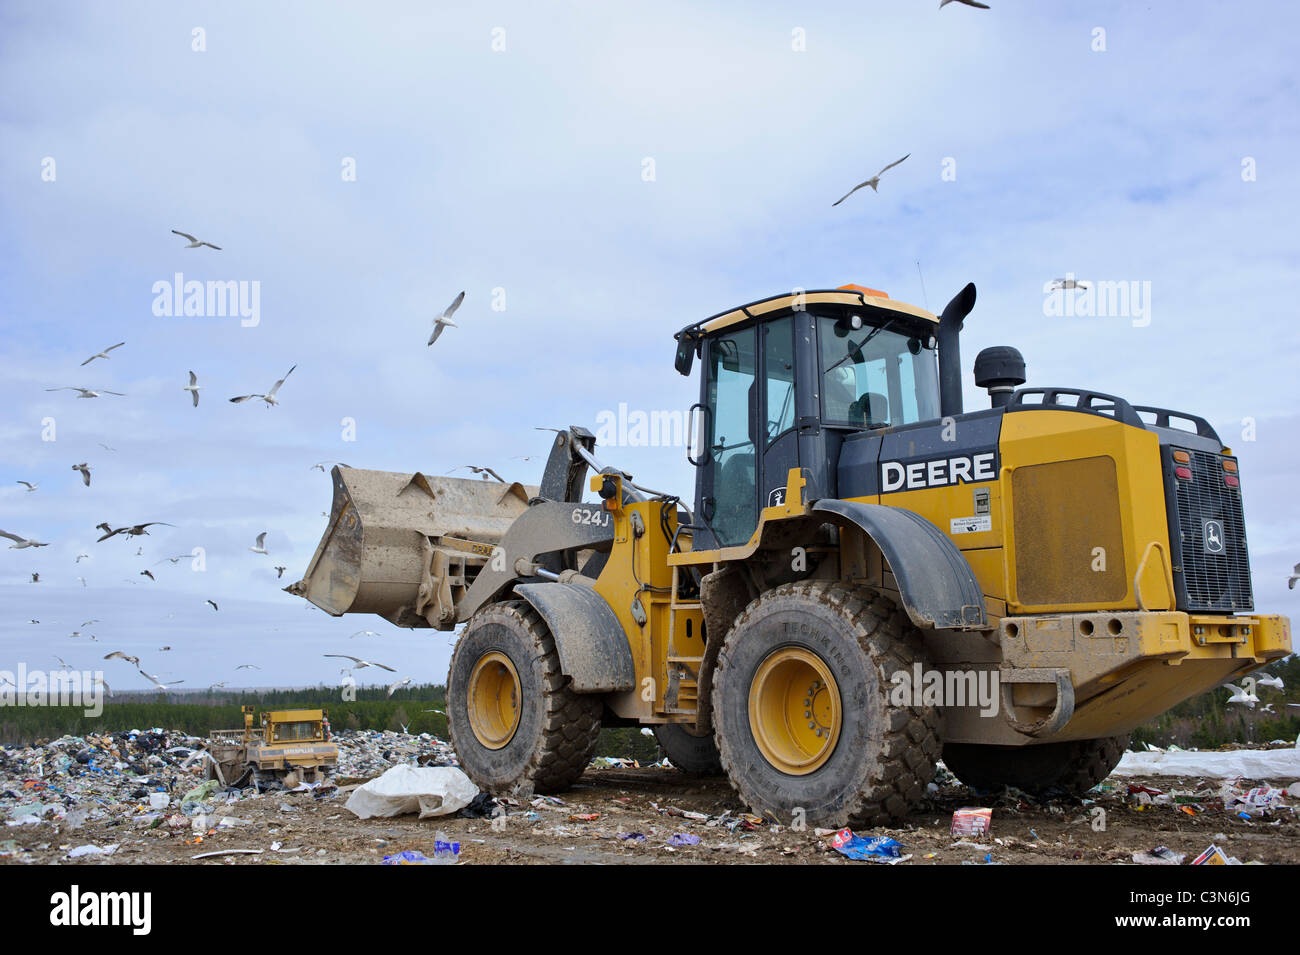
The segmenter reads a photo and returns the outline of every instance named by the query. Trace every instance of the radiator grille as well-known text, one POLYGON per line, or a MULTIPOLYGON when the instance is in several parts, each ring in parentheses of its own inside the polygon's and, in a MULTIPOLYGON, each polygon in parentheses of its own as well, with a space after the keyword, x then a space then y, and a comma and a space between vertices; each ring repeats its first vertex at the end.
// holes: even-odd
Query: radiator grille
POLYGON ((1186 610, 1230 612, 1250 611, 1254 607, 1240 489, 1226 486, 1222 461, 1235 459, 1206 451, 1190 450, 1192 480, 1176 479, 1171 482, 1174 492, 1171 502, 1171 529, 1176 531, 1181 552, 1181 568, 1186 594, 1186 610), (1215 535, 1222 529, 1221 552, 1216 553, 1215 535))

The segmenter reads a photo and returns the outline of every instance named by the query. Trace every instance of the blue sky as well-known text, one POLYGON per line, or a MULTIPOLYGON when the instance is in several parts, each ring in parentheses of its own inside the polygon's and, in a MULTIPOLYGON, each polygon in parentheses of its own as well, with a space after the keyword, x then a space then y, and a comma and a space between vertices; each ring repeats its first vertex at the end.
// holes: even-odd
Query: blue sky
MULTIPOLYGON (((319 539, 331 492, 317 460, 410 472, 482 463, 535 483, 548 439, 533 426, 593 425, 604 409, 684 409, 694 388, 671 370, 671 333, 688 322, 770 293, 859 282, 936 310, 968 280, 980 289, 963 344, 970 408, 985 405, 968 372, 980 347, 1013 343, 1025 354, 1031 384, 1078 385, 1206 415, 1240 455, 1259 610, 1295 612, 1284 574, 1300 557, 1295 503, 1298 258, 1296 9, 1287 3, 1211 3, 1066 5, 996 0, 991 11, 912 0, 849 3, 471 4, 5 3, 0 17, 0 325, 8 371, 0 382, 0 528, 53 542, 39 551, 0 549, 0 667, 95 663, 111 648, 140 654, 147 670, 197 686, 238 679, 235 663, 261 663, 260 683, 306 684, 338 676, 326 651, 370 655, 418 681, 445 679, 448 635, 397 630, 376 617, 331 618, 277 589, 301 574, 319 539), (1089 280, 1151 282, 1151 321, 1045 316, 1043 283, 1068 272, 1089 280), (154 284, 179 272, 189 279, 260 283, 260 319, 154 316, 154 284), (170 521, 145 538, 94 543, 94 524, 170 521), (276 409, 224 399, 264 389, 296 363, 276 409), (426 349, 432 319, 463 288, 459 325, 426 349), (906 152, 910 159, 835 209, 838 196, 906 152), (207 550, 206 572, 155 562, 198 546, 207 550), (88 401, 43 389, 71 384, 127 394, 88 401), (173 228, 213 241, 222 251, 185 249, 173 228), (193 368, 204 388, 198 410, 181 389, 193 368), (67 636, 92 617, 98 644, 67 636), (88 355, 122 340, 110 359, 78 367, 88 355), (90 489, 70 467, 84 460, 95 468, 90 489), (246 549, 266 529, 270 557, 246 549), (53 417, 58 439, 42 441, 42 420, 53 417)), ((616 448, 605 455, 651 486, 689 491, 694 477, 680 448, 616 448)), ((125 663, 107 665, 114 687, 147 686, 125 663)))

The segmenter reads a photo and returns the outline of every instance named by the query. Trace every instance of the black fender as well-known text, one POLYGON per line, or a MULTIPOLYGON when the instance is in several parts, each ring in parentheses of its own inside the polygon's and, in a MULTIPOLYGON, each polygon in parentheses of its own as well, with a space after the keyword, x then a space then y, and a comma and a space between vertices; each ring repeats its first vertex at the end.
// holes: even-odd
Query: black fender
POLYGON ((540 614, 554 638, 562 672, 572 680, 572 689, 578 693, 601 693, 631 690, 635 684, 635 671, 629 643, 617 616, 602 597, 589 587, 559 582, 517 584, 513 590, 540 614))
POLYGON ((904 609, 914 624, 925 629, 985 629, 989 627, 981 588, 969 564, 950 538, 926 518, 903 508, 834 499, 821 499, 813 505, 812 512, 829 516, 837 523, 849 522, 863 531, 881 550, 898 584, 904 609))

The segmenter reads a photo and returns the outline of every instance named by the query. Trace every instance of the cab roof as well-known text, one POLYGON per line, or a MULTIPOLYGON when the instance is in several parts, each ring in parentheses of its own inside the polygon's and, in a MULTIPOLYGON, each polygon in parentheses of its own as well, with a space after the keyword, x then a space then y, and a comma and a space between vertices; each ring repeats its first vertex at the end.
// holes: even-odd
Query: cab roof
POLYGON ((785 293, 760 300, 725 311, 687 326, 674 337, 680 340, 683 336, 697 337, 710 334, 738 323, 792 308, 797 304, 805 305, 824 304, 869 307, 889 310, 938 324, 939 318, 927 310, 890 298, 885 292, 856 285, 847 285, 836 289, 812 290, 785 293))

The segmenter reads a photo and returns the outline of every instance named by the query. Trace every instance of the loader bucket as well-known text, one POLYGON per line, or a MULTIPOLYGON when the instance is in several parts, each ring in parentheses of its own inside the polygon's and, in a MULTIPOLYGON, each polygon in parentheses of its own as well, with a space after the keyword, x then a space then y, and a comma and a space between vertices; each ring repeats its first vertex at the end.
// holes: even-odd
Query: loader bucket
POLYGON ((464 587, 464 575, 477 569, 537 492, 536 488, 498 482, 407 473, 335 467, 331 471, 334 493, 328 525, 302 580, 285 588, 331 614, 376 613, 402 626, 431 626, 424 615, 443 583, 436 574, 449 566, 444 554, 465 555, 455 564, 460 587, 464 587), (475 566, 465 569, 466 558, 475 566))

